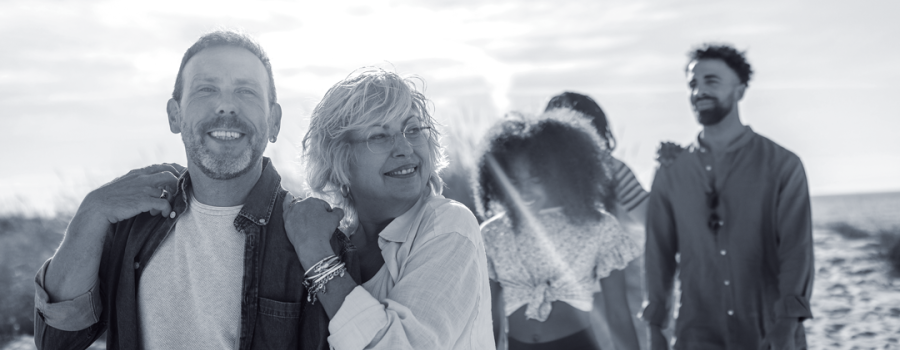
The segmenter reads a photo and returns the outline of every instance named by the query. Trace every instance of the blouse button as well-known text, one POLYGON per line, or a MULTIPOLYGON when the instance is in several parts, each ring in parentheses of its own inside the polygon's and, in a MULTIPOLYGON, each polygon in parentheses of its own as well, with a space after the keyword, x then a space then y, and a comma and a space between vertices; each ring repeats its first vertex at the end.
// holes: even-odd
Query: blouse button
POLYGON ((708 165, 704 168, 708 171, 711 171, 712 168, 710 168, 712 167, 708 165))
POLYGON ((734 314, 733 310, 728 310, 727 313, 730 317, 731 316, 734 314))
POLYGON ((726 256, 726 249, 725 251, 724 249, 720 251, 720 254, 724 256, 725 254, 726 256))
POLYGON ((729 280, 725 280, 724 283, 725 286, 729 286, 730 285, 730 281, 729 280))

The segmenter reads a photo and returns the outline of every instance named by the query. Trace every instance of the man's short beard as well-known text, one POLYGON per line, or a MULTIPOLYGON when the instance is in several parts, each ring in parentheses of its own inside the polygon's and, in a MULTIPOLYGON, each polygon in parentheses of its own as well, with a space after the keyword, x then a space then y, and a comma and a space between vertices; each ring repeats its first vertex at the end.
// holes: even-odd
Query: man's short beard
POLYGON ((724 101, 728 103, 721 103, 717 98, 711 97, 705 99, 712 99, 715 103, 714 108, 700 111, 695 110, 698 121, 701 125, 708 126, 715 125, 722 121, 732 110, 733 103, 730 101, 724 101))
POLYGON ((195 129, 186 130, 182 131, 182 138, 189 158, 196 167, 209 178, 219 180, 229 180, 245 174, 251 170, 253 166, 261 157, 266 145, 266 140, 260 140, 258 136, 249 125, 238 120, 225 118, 217 118, 200 125, 195 129), (216 154, 207 147, 203 132, 212 128, 212 126, 235 128, 242 131, 244 135, 248 140, 250 148, 243 151, 237 156, 229 156, 216 154))
POLYGON ((251 170, 254 162, 260 158, 262 151, 254 147, 243 151, 238 157, 217 155, 211 152, 200 142, 195 142, 187 147, 188 155, 199 170, 211 179, 220 180, 227 180, 235 178, 245 174, 251 170))

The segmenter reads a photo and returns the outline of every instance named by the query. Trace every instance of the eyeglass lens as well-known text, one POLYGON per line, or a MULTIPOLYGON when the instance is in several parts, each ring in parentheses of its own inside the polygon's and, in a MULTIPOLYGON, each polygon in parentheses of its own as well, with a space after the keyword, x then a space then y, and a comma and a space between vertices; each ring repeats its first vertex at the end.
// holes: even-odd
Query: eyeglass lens
POLYGON ((425 143, 430 127, 422 127, 418 124, 406 126, 403 131, 397 134, 389 135, 381 131, 375 131, 370 133, 366 139, 367 147, 374 153, 383 153, 392 149, 396 138, 399 136, 401 137, 412 146, 419 146, 425 143))

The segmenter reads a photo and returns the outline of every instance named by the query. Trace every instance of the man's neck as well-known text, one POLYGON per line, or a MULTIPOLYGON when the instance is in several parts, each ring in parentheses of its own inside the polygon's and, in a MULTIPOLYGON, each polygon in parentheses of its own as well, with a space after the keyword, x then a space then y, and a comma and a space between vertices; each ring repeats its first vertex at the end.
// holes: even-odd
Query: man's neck
MULTIPOLYGON (((200 171, 191 172, 191 180, 192 192, 195 198, 200 202, 207 205, 219 207, 226 207, 242 205, 245 201, 261 176, 262 170, 262 159, 260 159, 248 172, 238 177, 226 180, 221 180, 213 179, 207 176, 200 171)), ((191 166, 189 160, 189 169, 198 169, 195 167, 191 166)))
POLYGON ((700 138, 704 145, 715 152, 719 152, 725 150, 728 145, 739 137, 744 129, 744 125, 741 123, 736 105, 729 114, 718 123, 713 125, 704 125, 700 135, 700 138))

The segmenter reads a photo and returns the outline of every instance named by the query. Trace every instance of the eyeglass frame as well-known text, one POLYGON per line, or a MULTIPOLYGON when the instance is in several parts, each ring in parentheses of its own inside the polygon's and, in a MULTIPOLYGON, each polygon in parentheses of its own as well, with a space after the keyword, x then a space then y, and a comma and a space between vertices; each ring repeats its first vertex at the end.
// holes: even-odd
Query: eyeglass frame
MULTIPOLYGON (((425 144, 429 136, 423 135, 423 143, 415 143, 406 136, 411 132, 409 131, 404 131, 416 125, 408 125, 397 133, 390 134, 386 138, 390 138, 390 142, 386 142, 383 144, 391 146, 381 151, 374 150, 370 144, 371 140, 369 136, 362 140, 351 140, 350 143, 354 144, 365 143, 369 151, 375 154, 381 154, 389 152, 394 146, 396 142, 396 137, 399 134, 403 135, 403 140, 411 146, 420 146, 425 144)), ((429 133, 433 128, 430 126, 423 126, 419 125, 418 128, 420 132, 429 133)))

